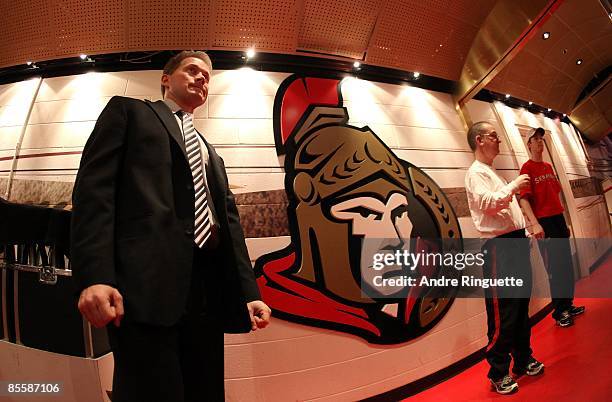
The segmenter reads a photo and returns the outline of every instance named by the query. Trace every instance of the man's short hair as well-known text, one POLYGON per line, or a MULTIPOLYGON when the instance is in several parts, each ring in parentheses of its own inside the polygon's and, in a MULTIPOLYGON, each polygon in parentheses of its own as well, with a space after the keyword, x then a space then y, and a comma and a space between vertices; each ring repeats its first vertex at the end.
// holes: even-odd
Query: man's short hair
POLYGON ((484 121, 480 121, 473 124, 468 131, 467 138, 468 143, 472 151, 475 151, 477 147, 476 137, 483 134, 487 130, 487 126, 492 126, 492 124, 488 122, 484 121))
MULTIPOLYGON (((163 70, 163 74, 172 74, 178 67, 184 59, 191 57, 197 58, 203 61, 209 68, 211 73, 213 69, 212 62, 210 58, 204 51, 200 51, 184 50, 170 58, 165 65, 163 70)), ((165 96, 165 87, 161 84, 161 89, 162 97, 165 96)))

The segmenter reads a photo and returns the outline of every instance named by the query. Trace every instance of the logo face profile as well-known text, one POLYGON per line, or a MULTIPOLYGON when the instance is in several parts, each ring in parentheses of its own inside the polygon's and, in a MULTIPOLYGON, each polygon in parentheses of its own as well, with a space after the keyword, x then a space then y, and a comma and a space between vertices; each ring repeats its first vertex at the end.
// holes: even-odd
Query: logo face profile
MULTIPOLYGON (((274 107, 274 131, 277 154, 284 157, 285 189, 289 202, 288 213, 291 242, 286 248, 263 255, 255 263, 257 281, 264 301, 274 310, 275 316, 293 322, 350 333, 376 344, 396 344, 412 339, 428 331, 445 315, 453 301, 453 294, 440 295, 432 289, 421 286, 398 287, 376 285, 384 278, 394 278, 411 271, 401 264, 385 264, 373 267, 372 256, 403 251, 433 252, 458 251, 462 246, 459 224, 453 209, 437 184, 422 170, 395 155, 369 127, 359 128, 348 124, 349 116, 343 105, 340 80, 292 75, 282 83, 276 95, 274 107)), ((435 266, 422 264, 412 268, 412 272, 435 277, 439 268, 435 266)))

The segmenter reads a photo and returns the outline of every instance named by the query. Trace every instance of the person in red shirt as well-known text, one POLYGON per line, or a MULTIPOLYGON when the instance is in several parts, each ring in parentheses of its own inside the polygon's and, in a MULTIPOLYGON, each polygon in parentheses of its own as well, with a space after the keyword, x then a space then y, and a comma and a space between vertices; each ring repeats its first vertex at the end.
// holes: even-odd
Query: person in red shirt
POLYGON ((563 215, 564 209, 559 198, 561 187, 551 165, 542 159, 544 144, 543 137, 545 132, 543 128, 539 127, 529 137, 527 144, 531 157, 521 168, 520 173, 530 175, 530 185, 520 191, 520 204, 532 227, 531 233, 539 239, 540 250, 549 275, 549 280, 553 306, 552 316, 558 326, 567 327, 573 324, 573 317, 584 312, 585 306, 573 306, 574 286, 574 278, 569 239, 570 233, 563 215))

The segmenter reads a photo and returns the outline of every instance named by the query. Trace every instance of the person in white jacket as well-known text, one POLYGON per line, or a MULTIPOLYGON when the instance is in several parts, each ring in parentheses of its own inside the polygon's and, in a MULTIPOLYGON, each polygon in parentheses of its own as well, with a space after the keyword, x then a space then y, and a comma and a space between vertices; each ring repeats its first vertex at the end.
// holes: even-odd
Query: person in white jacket
POLYGON ((491 124, 486 122, 477 122, 468 130, 468 142, 475 158, 466 175, 465 182, 470 213, 481 238, 486 240, 483 246, 486 261, 482 271, 485 277, 495 279, 513 276, 523 279, 523 287, 511 289, 485 288, 489 343, 486 349, 486 357, 490 367, 488 376, 496 392, 504 395, 518 391, 518 385, 509 372, 511 360, 514 359, 513 372, 517 375, 537 375, 543 372, 544 365, 533 358, 530 343, 531 332, 528 313, 531 290, 531 268, 529 256, 529 244, 526 239, 525 220, 515 196, 520 190, 529 184, 529 176, 521 175, 509 183, 499 175, 492 165, 495 158, 499 153, 500 138, 491 124))

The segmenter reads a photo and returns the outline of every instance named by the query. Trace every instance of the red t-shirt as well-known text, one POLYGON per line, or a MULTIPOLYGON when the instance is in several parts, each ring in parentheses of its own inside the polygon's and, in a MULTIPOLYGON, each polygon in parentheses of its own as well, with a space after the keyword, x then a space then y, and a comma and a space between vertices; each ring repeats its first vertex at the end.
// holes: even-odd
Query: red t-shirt
POLYGON ((531 185, 520 192, 520 198, 528 198, 536 218, 542 218, 561 214, 564 210, 559 198, 559 194, 561 187, 551 165, 545 162, 537 162, 529 160, 521 167, 520 174, 529 174, 531 185))

